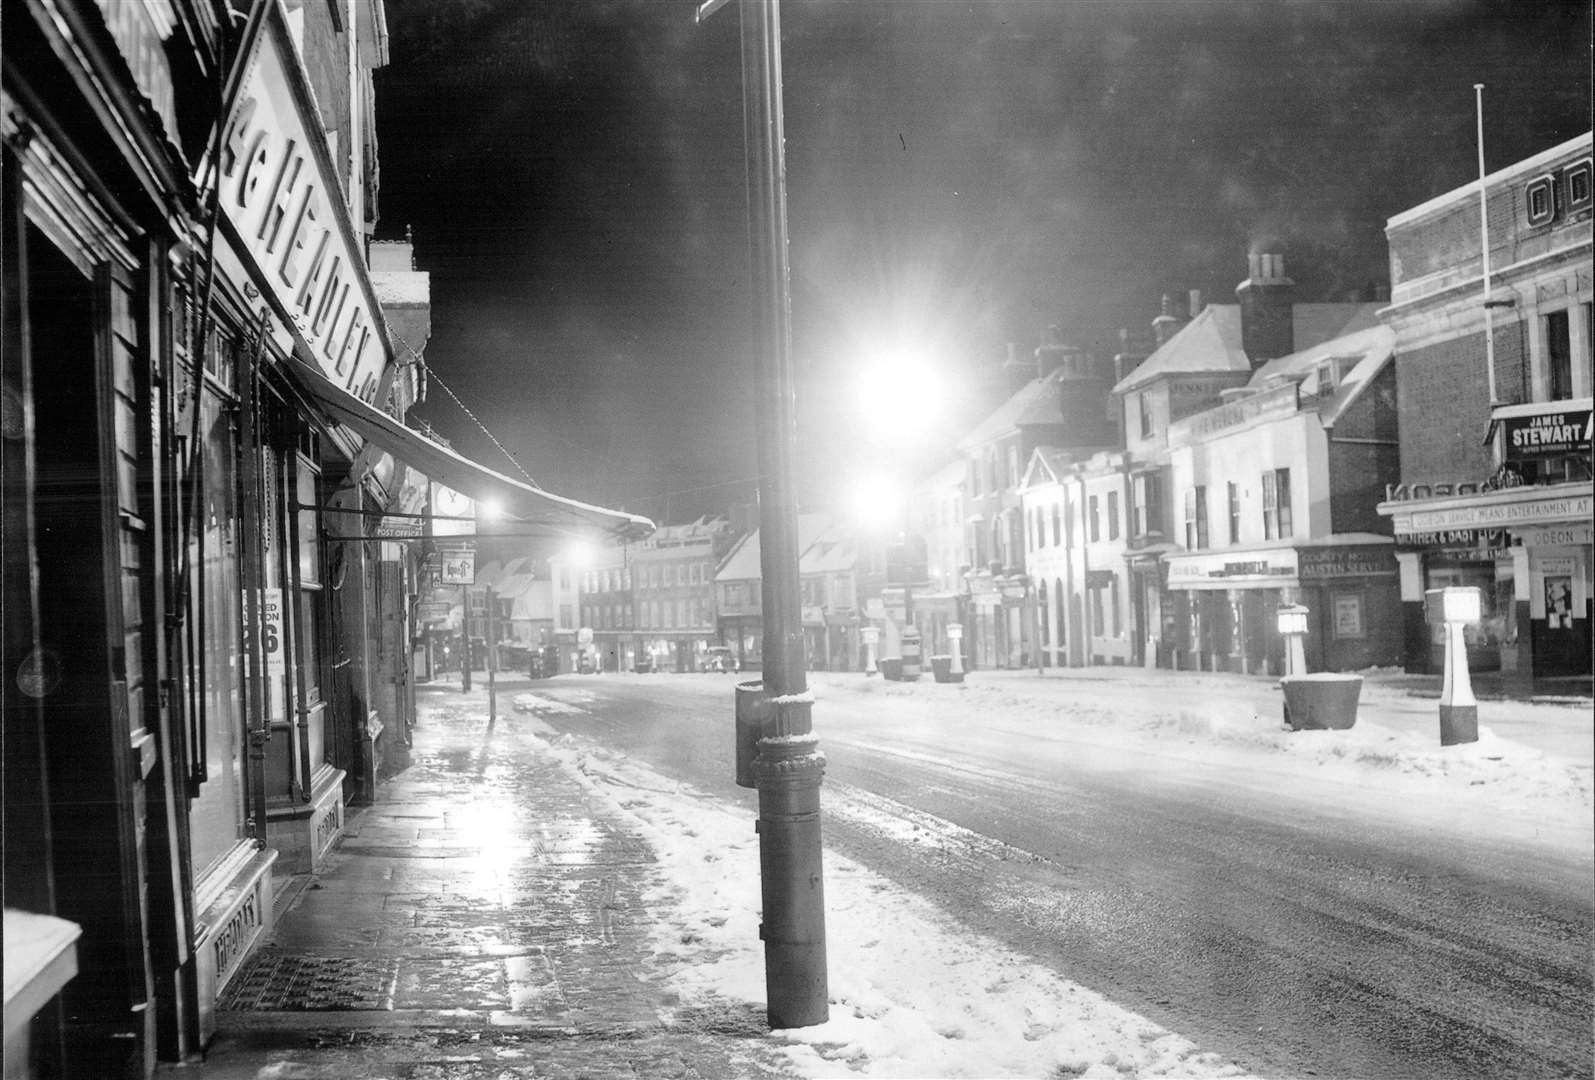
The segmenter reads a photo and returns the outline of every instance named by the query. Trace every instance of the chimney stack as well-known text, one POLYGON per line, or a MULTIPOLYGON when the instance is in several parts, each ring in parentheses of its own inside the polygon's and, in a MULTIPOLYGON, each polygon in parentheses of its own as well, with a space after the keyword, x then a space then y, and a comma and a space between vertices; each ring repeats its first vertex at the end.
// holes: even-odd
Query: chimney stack
POLYGON ((1242 346, 1254 370, 1271 360, 1294 352, 1293 311, 1293 281, 1285 276, 1283 256, 1278 254, 1250 254, 1249 259, 1249 277, 1236 288, 1242 323, 1242 346))
POLYGON ((1151 322, 1157 347, 1161 346, 1171 339, 1188 320, 1177 312, 1175 303, 1171 296, 1165 294, 1161 301, 1160 314, 1151 322))
POLYGON ((1050 325, 1042 335, 1042 344, 1034 352, 1037 377, 1044 378, 1065 364, 1076 351, 1073 347, 1064 343, 1061 331, 1057 325, 1050 325))
POLYGON ((1187 310, 1188 318, 1195 319, 1205 307, 1202 291, 1198 289, 1193 289, 1188 291, 1188 306, 1187 310))

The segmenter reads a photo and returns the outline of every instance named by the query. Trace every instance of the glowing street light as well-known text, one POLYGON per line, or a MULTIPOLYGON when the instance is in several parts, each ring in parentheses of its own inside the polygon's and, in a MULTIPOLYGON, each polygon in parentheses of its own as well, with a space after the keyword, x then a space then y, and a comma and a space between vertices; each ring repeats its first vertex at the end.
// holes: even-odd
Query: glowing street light
POLYGON ((900 487, 892 477, 883 473, 871 473, 856 478, 848 495, 847 503, 850 515, 862 532, 873 534, 894 533, 900 530, 904 503, 900 487))
POLYGON ((942 378, 933 368, 906 351, 885 354, 861 368, 855 387, 855 405, 867 421, 863 431, 875 442, 894 447, 908 447, 922 440, 927 433, 936 429, 946 404, 947 394, 942 378))

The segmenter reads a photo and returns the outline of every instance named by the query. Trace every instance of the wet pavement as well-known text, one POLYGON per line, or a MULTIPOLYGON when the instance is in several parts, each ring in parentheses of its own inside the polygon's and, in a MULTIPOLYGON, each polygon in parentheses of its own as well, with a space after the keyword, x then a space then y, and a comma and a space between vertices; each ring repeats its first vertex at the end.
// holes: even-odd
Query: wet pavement
POLYGON ((671 987, 672 953, 657 948, 654 922, 669 923, 654 854, 632 826, 559 764, 525 718, 501 714, 490 731, 485 693, 439 685, 419 689, 422 721, 414 730, 409 767, 381 787, 377 804, 352 814, 345 836, 320 874, 286 883, 274 933, 223 991, 216 1034, 202 1063, 168 1067, 166 1074, 199 1080, 506 1080, 524 1077, 747 1077, 792 1075, 769 1037, 762 1005, 714 1000, 683 1000, 671 987))

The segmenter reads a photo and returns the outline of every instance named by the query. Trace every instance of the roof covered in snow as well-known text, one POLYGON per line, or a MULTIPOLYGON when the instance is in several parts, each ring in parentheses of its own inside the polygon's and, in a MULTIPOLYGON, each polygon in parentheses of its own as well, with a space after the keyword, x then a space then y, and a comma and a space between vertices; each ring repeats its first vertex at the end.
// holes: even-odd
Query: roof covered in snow
MULTIPOLYGON (((1209 305, 1113 388, 1115 393, 1124 393, 1163 377, 1179 374, 1247 372, 1253 367, 1242 346, 1242 319, 1239 305, 1209 305)), ((1296 303, 1292 307, 1294 343, 1301 348, 1312 347, 1339 336, 1378 325, 1379 303, 1296 303)))

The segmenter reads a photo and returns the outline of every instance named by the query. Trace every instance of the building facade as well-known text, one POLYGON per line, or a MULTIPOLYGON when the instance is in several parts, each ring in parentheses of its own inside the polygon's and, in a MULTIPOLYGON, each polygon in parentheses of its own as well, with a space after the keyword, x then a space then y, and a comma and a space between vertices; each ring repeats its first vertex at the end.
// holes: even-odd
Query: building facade
POLYGON ((1398 662, 1401 631, 1393 541, 1374 507, 1384 484, 1395 475, 1397 446, 1392 332, 1375 326, 1259 365, 1246 387, 1226 392, 1224 403, 1183 419, 1169 427, 1170 481, 1181 507, 1180 550, 1167 552, 1168 584, 1180 622, 1177 644, 1184 665, 1207 670, 1284 674, 1284 651, 1275 616, 1282 605, 1304 605, 1310 612, 1304 647, 1309 671, 1345 671, 1398 662))
POLYGON ((1500 672, 1504 682, 1524 688, 1549 678, 1588 678, 1591 671, 1591 136, 1587 133, 1391 218, 1387 225, 1393 293, 1384 317, 1397 336, 1395 356, 1400 422, 1400 477, 1377 507, 1395 526, 1406 631, 1405 662, 1410 671, 1440 670, 1443 628, 1424 622, 1423 593, 1444 586, 1477 586, 1483 595, 1484 620, 1467 631, 1469 665, 1500 672))
POLYGON ((371 264, 376 211, 372 70, 387 62, 382 0, 236 5, 205 0, 28 0, 1 7, 0 132, 3 183, 4 603, 4 705, 7 1076, 142 1077, 198 1054, 214 1031, 217 1003, 270 930, 276 903, 318 868, 342 833, 347 807, 371 798, 381 777, 402 762, 411 714, 412 599, 432 600, 423 536, 440 484, 513 502, 528 517, 634 536, 652 523, 509 482, 406 426, 402 417, 421 395, 430 287, 405 250, 371 264), (46 977, 12 984, 12 961, 46 977))
MULTIPOLYGON (((11 934, 10 910, 76 924, 76 977, 51 994, 30 1025, 32 1062, 50 1076, 151 1076, 156 1062, 194 1055, 213 1029, 217 996, 271 925, 275 883, 314 869, 341 831, 345 805, 368 791, 383 709, 371 687, 386 657, 374 632, 386 600, 368 591, 362 514, 391 507, 401 485, 396 464, 324 415, 304 389, 302 368, 373 411, 403 412, 416 388, 397 375, 365 256, 374 203, 370 71, 386 61, 381 3, 356 0, 291 13, 259 4, 241 21, 224 5, 173 0, 134 4, 44 1, 4 6, 5 289, 6 679, 26 692, 5 697, 7 958, 36 939, 11 934)), ((7 1070, 14 1060, 8 999, 7 1070)))
POLYGON ((974 666, 1019 668, 1033 663, 1036 600, 1025 572, 1026 530, 1021 484, 1032 454, 1043 445, 1076 454, 1114 445, 1118 437, 1107 394, 1112 381, 1106 362, 1064 342, 1054 327, 1028 363, 1009 362, 1013 394, 957 443, 965 468, 965 522, 971 569, 966 574, 965 645, 974 666))
MULTIPOLYGON (((1260 370, 1271 363, 1338 337, 1377 326, 1379 305, 1373 303, 1298 303, 1282 257, 1273 253, 1249 256, 1248 277, 1236 289, 1237 304, 1203 304, 1193 293, 1188 312, 1179 312, 1167 301, 1154 326, 1158 344, 1149 357, 1123 373, 1115 387, 1125 439, 1123 461, 1104 459, 1097 468, 1121 476, 1127 509, 1126 551, 1130 652, 1127 662, 1188 669, 1270 670, 1278 646, 1265 643, 1276 604, 1295 579, 1293 563, 1269 563, 1264 573, 1242 575, 1243 564, 1264 560, 1214 559, 1215 546, 1242 546, 1255 530, 1258 543, 1279 545, 1280 481, 1239 475, 1248 461, 1249 439, 1264 439, 1266 452, 1279 458, 1272 468, 1286 468, 1297 481, 1282 504, 1295 522, 1306 512, 1301 480, 1309 463, 1290 456, 1304 452, 1311 441, 1305 433, 1317 422, 1296 406, 1291 390, 1276 390, 1278 416, 1301 430, 1275 445, 1272 430, 1250 431, 1263 385, 1256 382, 1260 370), (1242 580, 1214 584, 1233 568, 1242 580), (1233 432, 1219 417, 1253 417, 1238 421, 1233 432), (1230 402, 1251 401, 1225 412, 1230 402), (1257 516, 1266 502, 1266 523, 1257 516)), ((1313 500, 1328 500, 1328 480, 1319 483, 1313 500)), ((1328 530, 1327 517, 1320 516, 1315 527, 1328 530)))
POLYGON ((652 536, 632 547, 633 599, 635 606, 635 655, 649 670, 685 672, 698 670, 709 647, 719 643, 715 617, 714 574, 732 539, 729 523, 725 518, 705 517, 683 525, 661 526, 652 536))

